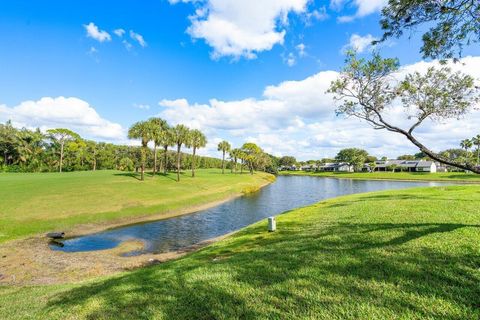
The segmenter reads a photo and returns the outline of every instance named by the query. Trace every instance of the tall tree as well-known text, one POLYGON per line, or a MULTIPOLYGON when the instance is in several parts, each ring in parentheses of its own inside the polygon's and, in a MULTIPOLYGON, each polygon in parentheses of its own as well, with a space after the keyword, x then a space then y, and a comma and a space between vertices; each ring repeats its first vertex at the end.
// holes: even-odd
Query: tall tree
POLYGON ((471 139, 472 143, 473 144, 475 145, 477 150, 476 149, 477 155, 477 159, 476 163, 478 167, 480 164, 480 134, 479 134, 477 135, 471 139))
POLYGON ((130 128, 128 132, 128 137, 131 139, 140 139, 141 143, 141 180, 144 181, 144 177, 145 167, 148 150, 148 144, 152 139, 152 131, 151 127, 152 127, 151 123, 147 121, 141 121, 133 124, 130 128))
POLYGON ((177 182, 181 181, 180 180, 180 175, 181 155, 181 147, 186 143, 188 143, 189 135, 189 129, 185 125, 179 124, 172 128, 172 140, 177 147, 177 182))
POLYGON ((152 139, 154 143, 154 156, 153 177, 154 177, 157 171, 157 147, 162 144, 164 136, 168 134, 169 127, 167 121, 160 118, 150 118, 149 121, 151 125, 150 127, 152 131, 151 134, 152 139))
POLYGON ((80 136, 76 133, 68 129, 64 128, 58 128, 56 129, 51 129, 47 130, 47 132, 50 136, 51 139, 57 142, 60 146, 59 172, 62 172, 64 153, 64 148, 65 144, 67 141, 71 141, 75 139, 80 139, 80 136))
POLYGON ((249 169, 251 175, 252 174, 253 175, 255 167, 255 162, 259 156, 262 152, 262 149, 254 143, 246 143, 242 145, 242 150, 244 154, 244 160, 246 163, 249 169))
POLYGON ((421 27, 425 26, 429 29, 423 35, 423 44, 421 51, 425 58, 439 58, 443 59, 461 56, 462 48, 480 41, 480 1, 474 0, 432 0, 428 1, 420 0, 389 0, 387 5, 382 11, 381 27, 385 31, 381 41, 394 37, 399 37, 406 31, 416 31, 421 27))
POLYGON ((206 136, 199 130, 195 129, 190 131, 188 142, 186 145, 188 148, 192 148, 192 160, 191 164, 192 172, 192 177, 195 177, 196 152, 197 149, 205 147, 207 143, 207 139, 206 136))
POLYGON ((331 84, 329 92, 334 94, 334 98, 338 105, 337 113, 359 118, 367 122, 375 129, 380 130, 384 129, 404 136, 430 158, 444 164, 479 173, 480 169, 468 164, 457 163, 442 157, 428 148, 415 137, 413 133, 426 119, 437 120, 457 119, 467 114, 480 99, 478 87, 476 89, 473 77, 457 72, 452 72, 449 67, 435 68, 429 68, 423 75, 417 72, 406 75, 404 79, 396 84, 392 81, 398 68, 398 59, 383 59, 376 53, 371 60, 357 59, 355 52, 349 52, 347 58, 346 65, 339 78, 331 84), (397 103, 402 107, 406 118, 412 122, 408 128, 402 128, 394 123, 389 116, 394 110, 397 103))
POLYGON ((161 136, 159 137, 158 144, 162 146, 163 148, 163 159, 162 163, 163 169, 165 175, 167 174, 168 166, 168 147, 174 145, 172 128, 168 127, 167 128, 167 129, 163 131, 161 136))
POLYGON ((356 148, 346 148, 348 149, 343 149, 339 151, 335 159, 340 162, 344 162, 348 164, 349 166, 354 168, 355 171, 359 171, 365 163, 367 159, 369 153, 365 150, 356 148))
POLYGON ((222 152, 223 155, 222 160, 222 174, 224 174, 225 164, 225 157, 226 153, 230 151, 231 147, 231 146, 228 142, 224 140, 219 143, 217 147, 217 150, 222 152))
POLYGON ((233 168, 235 173, 237 173, 237 169, 238 159, 240 159, 241 155, 241 150, 237 148, 235 148, 230 151, 230 157, 232 158, 233 164, 233 168))

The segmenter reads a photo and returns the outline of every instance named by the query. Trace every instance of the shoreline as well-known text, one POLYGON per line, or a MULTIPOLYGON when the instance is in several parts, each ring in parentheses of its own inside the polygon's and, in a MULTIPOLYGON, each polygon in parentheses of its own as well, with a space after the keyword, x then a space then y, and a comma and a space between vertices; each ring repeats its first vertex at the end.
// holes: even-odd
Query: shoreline
MULTIPOLYGON (((143 243, 139 241, 125 241, 113 249, 83 252, 72 252, 54 251, 49 248, 49 241, 43 233, 20 239, 13 240, 0 244, 0 285, 5 285, 19 287, 31 285, 44 285, 80 282, 94 278, 131 270, 176 259, 227 237, 235 232, 227 234, 200 242, 191 246, 174 251, 157 254, 145 254, 126 258, 122 254, 135 250, 143 248, 143 243)), ((73 230, 67 230, 68 238, 72 238, 125 226, 167 219, 190 214, 211 208, 247 194, 258 191, 272 183, 276 180, 265 178, 263 182, 254 189, 233 194, 223 199, 202 204, 190 206, 157 214, 140 217, 123 218, 114 222, 107 222, 79 225, 73 230)))
POLYGON ((408 182, 431 182, 450 183, 461 184, 476 185, 480 184, 480 180, 479 181, 470 181, 451 179, 453 180, 441 179, 411 179, 379 178, 371 177, 373 178, 361 177, 344 177, 332 175, 324 176, 320 174, 301 174, 291 173, 281 174, 281 173, 277 176, 297 176, 316 177, 323 178, 346 179, 354 180, 375 181, 390 181, 403 182, 401 181, 408 182))

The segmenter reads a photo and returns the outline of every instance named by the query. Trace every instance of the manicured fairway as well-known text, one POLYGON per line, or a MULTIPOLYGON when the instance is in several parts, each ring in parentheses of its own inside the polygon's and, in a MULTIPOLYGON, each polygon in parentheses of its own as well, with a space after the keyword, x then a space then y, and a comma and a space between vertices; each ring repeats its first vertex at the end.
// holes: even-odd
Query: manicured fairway
POLYGON ((279 175, 304 175, 324 177, 346 178, 353 179, 365 179, 372 180, 370 179, 391 180, 411 180, 434 181, 450 181, 472 183, 480 183, 480 174, 468 174, 460 172, 434 173, 399 172, 377 172, 371 173, 365 172, 357 173, 335 172, 316 172, 294 171, 280 171, 279 175))
POLYGON ((198 170, 196 178, 191 178, 188 172, 184 174, 179 184, 174 179, 174 174, 156 176, 155 178, 147 174, 144 182, 138 180, 139 175, 115 171, 55 173, 0 174, 0 242, 49 230, 70 228, 77 224, 106 222, 128 217, 146 216, 220 200, 245 191, 256 189, 268 179, 272 180, 273 176, 264 173, 248 174, 221 174, 221 170, 211 169, 209 170, 198 170))
POLYGON ((480 319, 480 186, 435 187, 354 195, 330 200, 308 207, 295 210, 278 217, 278 232, 268 234, 265 221, 246 228, 227 239, 181 259, 115 276, 77 284, 18 288, 8 287, 0 288, 0 313, 4 319, 82 319, 292 319, 296 318, 329 319, 480 319))

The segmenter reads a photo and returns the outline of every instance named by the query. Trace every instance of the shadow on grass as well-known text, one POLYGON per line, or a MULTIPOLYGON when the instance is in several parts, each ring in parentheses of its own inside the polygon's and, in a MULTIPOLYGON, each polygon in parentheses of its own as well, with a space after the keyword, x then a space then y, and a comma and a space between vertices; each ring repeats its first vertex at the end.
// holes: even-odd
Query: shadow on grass
POLYGON ((249 228, 236 234, 233 239, 205 249, 179 260, 138 270, 121 276, 78 287, 54 296, 45 308, 47 313, 75 312, 76 307, 89 319, 106 318, 224 319, 293 318, 314 316, 320 318, 371 318, 376 311, 378 317, 477 319, 480 315, 480 276, 477 271, 480 266, 480 256, 463 250, 442 250, 446 245, 443 238, 429 237, 435 246, 422 246, 415 241, 431 235, 440 235, 466 228, 479 228, 479 225, 428 223, 392 223, 372 224, 338 223, 328 226, 291 221, 282 223, 280 231, 272 234, 266 233, 263 225, 249 228))

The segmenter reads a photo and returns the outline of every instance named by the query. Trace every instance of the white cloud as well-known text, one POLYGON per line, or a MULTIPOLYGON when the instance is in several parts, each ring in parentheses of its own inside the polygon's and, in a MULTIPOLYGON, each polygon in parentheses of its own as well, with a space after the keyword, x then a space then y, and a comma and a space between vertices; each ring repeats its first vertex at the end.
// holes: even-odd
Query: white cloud
POLYGON ((44 131, 51 128, 68 128, 77 132, 83 136, 89 138, 95 138, 111 140, 119 140, 125 138, 125 132, 121 125, 109 121, 101 117, 92 106, 80 99, 72 97, 67 98, 63 97, 58 97, 54 98, 48 97, 44 97, 37 101, 30 100, 22 102, 18 105, 13 107, 8 107, 4 105, 0 105, 0 121, 3 122, 10 120, 18 127, 34 128, 39 127, 44 131))
POLYGON ((88 25, 84 25, 85 30, 86 28, 87 36, 100 42, 109 41, 111 41, 111 35, 107 32, 103 30, 101 30, 92 22, 91 21, 88 25))
MULTIPOLYGON (((279 84, 266 87, 262 99, 248 98, 241 100, 224 101, 213 99, 204 104, 190 103, 185 99, 163 100, 159 103, 163 108, 159 115, 174 124, 181 123, 204 130, 211 141, 218 136, 230 140, 236 146, 248 140, 257 142, 266 150, 277 155, 291 154, 301 159, 317 159, 322 157, 333 156, 342 148, 355 146, 367 149, 373 154, 379 156, 395 156, 400 154, 416 152, 416 148, 400 135, 381 130, 374 130, 367 124, 355 118, 347 118, 335 116, 335 106, 331 96, 325 93, 331 83, 339 74, 334 71, 323 71, 299 81, 286 81, 279 84)), ((453 120, 442 123, 427 122, 416 132, 420 139, 435 150, 440 150, 457 146, 461 139, 478 134, 478 123, 480 123, 480 111, 475 111, 467 118, 459 121, 453 120)), ((459 63, 453 65, 453 69, 460 70, 480 79, 480 57, 466 57, 459 63)), ((421 62, 401 68, 399 76, 415 70, 423 71, 433 63, 421 62)), ((400 127, 409 122, 404 113, 397 109, 390 116, 400 127)), ((206 149, 212 155, 216 155, 215 150, 206 149)))
POLYGON ((130 34, 131 39, 132 39, 140 44, 140 46, 145 47, 147 46, 147 44, 142 35, 133 31, 134 30, 130 30, 129 34, 130 34))
POLYGON ((298 44, 295 48, 297 49, 299 57, 303 57, 307 55, 306 49, 306 45, 303 43, 298 44))
POLYGON ((294 66, 296 63, 296 58, 294 54, 293 53, 289 53, 286 59, 285 60, 286 64, 290 67, 294 66))
POLYGON ((146 104, 140 104, 134 103, 133 106, 135 108, 144 110, 148 110, 150 109, 150 105, 146 104))
POLYGON ((356 7, 356 12, 352 15, 344 15, 339 17, 338 20, 340 22, 349 22, 354 20, 354 19, 363 17, 379 11, 388 3, 388 0, 330 0, 330 6, 331 8, 338 11, 343 9, 347 7, 356 7))
MULTIPOLYGON (((190 17, 192 25, 186 30, 193 39, 204 39, 213 49, 212 58, 218 58, 228 56, 236 58, 244 57, 248 59, 256 58, 256 53, 272 49, 275 44, 283 44, 286 32, 285 27, 288 23, 288 13, 303 14, 308 14, 309 0, 265 0, 261 1, 253 0, 206 0, 199 1, 194 15, 190 17)), ((322 11, 311 13, 310 19, 322 19, 322 11)), ((172 3, 178 3, 180 0, 168 0, 172 3)), ((185 0, 181 2, 193 2, 185 0)))
POLYGON ((371 50, 373 48, 372 43, 373 41, 377 40, 379 40, 370 34, 364 35, 366 36, 361 36, 357 34, 352 34, 349 40, 349 43, 345 45, 342 49, 342 53, 345 53, 347 50, 352 49, 359 53, 361 53, 367 50, 371 50))
POLYGON ((125 29, 120 28, 116 29, 113 31, 115 35, 116 35, 121 38, 125 33, 127 31, 123 30, 125 29))

